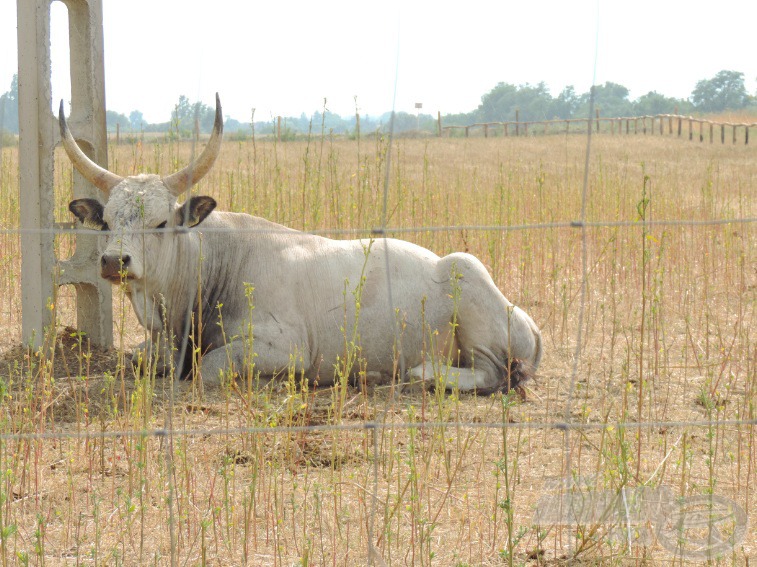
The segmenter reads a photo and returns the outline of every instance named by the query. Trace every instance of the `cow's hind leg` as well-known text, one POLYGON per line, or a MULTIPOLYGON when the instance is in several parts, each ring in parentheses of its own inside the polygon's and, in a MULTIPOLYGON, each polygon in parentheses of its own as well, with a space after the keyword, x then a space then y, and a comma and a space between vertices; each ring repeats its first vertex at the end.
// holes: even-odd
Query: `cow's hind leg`
POLYGON ((510 388, 514 388, 526 377, 520 364, 513 361, 508 368, 496 358, 492 353, 479 350, 478 356, 473 355, 468 366, 461 367, 435 363, 428 361, 409 370, 411 377, 431 383, 435 386, 450 390, 457 389, 462 392, 474 392, 480 395, 486 395, 500 391, 507 392, 510 388))
MULTIPOLYGON (((539 331, 527 315, 509 302, 497 288, 482 263, 469 254, 455 253, 440 259, 437 276, 441 280, 446 274, 452 286, 452 295, 457 297, 454 318, 457 324, 455 339, 460 355, 460 368, 452 367, 446 372, 439 372, 444 379, 446 389, 457 386, 461 391, 474 391, 483 394, 516 388, 535 368, 541 355, 539 331)), ((411 370, 412 375, 428 374, 429 368, 422 365, 411 370)))

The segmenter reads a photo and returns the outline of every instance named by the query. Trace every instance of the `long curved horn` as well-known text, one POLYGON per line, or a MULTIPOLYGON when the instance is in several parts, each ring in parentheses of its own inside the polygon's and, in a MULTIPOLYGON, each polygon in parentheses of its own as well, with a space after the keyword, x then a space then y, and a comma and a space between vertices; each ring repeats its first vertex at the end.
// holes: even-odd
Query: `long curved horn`
POLYGON ((213 165, 218 155, 220 150, 223 132, 223 120, 220 99, 218 93, 216 93, 216 101, 215 120, 213 130, 210 138, 206 146, 203 151, 196 160, 181 170, 175 173, 163 178, 163 182, 168 189, 173 195, 178 196, 184 193, 206 175, 213 165))
POLYGON ((62 142, 66 152, 75 168, 90 182, 107 195, 113 187, 123 181, 123 178, 103 168, 94 162, 83 152, 74 139, 68 128, 65 118, 63 100, 61 100, 59 112, 59 123, 62 142))

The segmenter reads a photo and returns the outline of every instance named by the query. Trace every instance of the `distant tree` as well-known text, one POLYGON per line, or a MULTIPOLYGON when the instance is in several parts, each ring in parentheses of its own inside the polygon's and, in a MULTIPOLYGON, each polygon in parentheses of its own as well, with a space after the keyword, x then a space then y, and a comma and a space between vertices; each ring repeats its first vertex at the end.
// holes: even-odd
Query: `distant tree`
POLYGON ((18 103, 18 75, 14 74, 11 83, 9 91, 0 96, 0 131, 5 130, 12 133, 19 133, 18 103))
MULTIPOLYGON (((308 117, 303 111, 298 118, 292 117, 285 118, 287 128, 289 128, 298 133, 305 134, 309 132, 313 133, 316 130, 320 132, 322 117, 321 113, 317 112, 315 117, 308 117)), ((324 129, 326 129, 325 121, 324 123, 324 129)))
POLYGON ((199 102, 196 102, 192 108, 192 128, 194 128, 194 120, 196 116, 200 126, 200 131, 206 133, 211 132, 215 121, 215 110, 209 106, 199 102))
POLYGON ((417 122, 418 126, 421 131, 430 131, 436 133, 438 124, 438 120, 436 116, 428 114, 421 114, 417 118, 417 122))
MULTIPOLYGON (((327 135, 329 132, 338 133, 344 133, 347 129, 348 123, 338 115, 327 110, 324 112, 316 111, 302 131, 306 134, 312 123, 312 132, 320 135, 321 127, 327 135)), ((291 117, 292 122, 295 123, 297 119, 291 117)))
POLYGON ((705 112, 717 112, 729 109, 741 109, 748 105, 750 98, 744 84, 744 73, 726 70, 722 70, 711 79, 705 79, 698 82, 690 97, 697 110, 705 112))
POLYGON ((560 94, 553 101, 551 109, 552 118, 570 119, 574 117, 580 105, 580 97, 576 94, 573 86, 566 86, 560 94))
POLYGON ((461 113, 442 115, 442 123, 443 127, 448 126, 463 126, 468 125, 476 121, 475 111, 470 113, 461 113))
POLYGON ((142 111, 134 110, 129 114, 129 120, 132 130, 137 131, 141 130, 145 124, 145 123, 142 111))
POLYGON ((499 82, 492 90, 481 97, 481 103, 478 107, 477 112, 477 119, 483 121, 501 121, 510 119, 509 115, 515 104, 515 98, 517 94, 517 87, 512 84, 499 82))
POLYGON ((542 120, 552 118, 551 111, 554 101, 545 83, 541 82, 534 86, 527 84, 520 86, 518 92, 518 105, 520 109, 520 120, 542 120))
POLYGON ((293 117, 287 119, 287 125, 293 128, 298 132, 302 133, 306 133, 314 127, 311 123, 311 119, 303 111, 298 119, 293 117))
POLYGON ((116 125, 125 130, 130 128, 131 124, 128 118, 124 115, 110 110, 106 110, 106 127, 108 131, 116 131, 116 125))
POLYGON ((191 105, 188 98, 184 95, 180 95, 179 99, 175 106, 171 116, 172 121, 176 121, 177 122, 189 120, 191 115, 191 105))
POLYGON ((482 101, 476 112, 477 119, 484 122, 492 122, 514 120, 516 108, 519 110, 519 117, 520 121, 548 119, 553 100, 545 84, 541 82, 536 85, 525 84, 517 86, 501 82, 488 93, 482 96, 482 101))
POLYGON ((180 95, 179 99, 175 106, 171 114, 171 118, 170 122, 172 131, 184 137, 189 137, 193 128, 192 119, 192 106, 188 98, 184 95, 180 95))
MULTIPOLYGON (((594 107, 600 109, 600 115, 604 117, 615 117, 630 116, 634 111, 633 104, 629 99, 629 91, 625 86, 611 82, 607 82, 603 85, 598 85, 594 87, 594 107)), ((576 115, 584 117, 588 115, 589 110, 590 92, 580 95, 580 104, 576 111, 576 115)))
POLYGON ((235 132, 249 128, 249 125, 242 124, 237 120, 226 116, 224 123, 224 132, 235 132))
POLYGON ((646 115, 667 114, 674 113, 677 108, 679 113, 689 113, 692 109, 692 105, 689 101, 665 96, 655 91, 650 92, 638 98, 633 104, 636 115, 646 115))
POLYGON ((163 133, 170 132, 172 127, 172 122, 164 122, 162 123, 149 123, 145 124, 141 130, 147 133, 163 133))
MULTIPOLYGON (((401 132, 412 131, 418 129, 418 118, 416 115, 405 112, 396 112, 394 119, 394 132, 401 132)), ((390 124, 391 114, 388 114, 384 124, 384 128, 387 132, 390 124)))
POLYGON ((200 102, 191 103, 185 95, 180 95, 179 99, 175 106, 171 114, 171 128, 184 137, 190 136, 195 128, 195 118, 199 123, 201 132, 208 133, 212 131, 215 118, 215 110, 207 105, 200 102))

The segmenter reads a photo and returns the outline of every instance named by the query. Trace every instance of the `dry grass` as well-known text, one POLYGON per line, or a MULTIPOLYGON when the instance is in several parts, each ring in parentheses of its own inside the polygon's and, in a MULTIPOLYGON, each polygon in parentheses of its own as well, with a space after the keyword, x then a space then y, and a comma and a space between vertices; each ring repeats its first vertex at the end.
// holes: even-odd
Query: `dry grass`
MULTIPOLYGON (((570 558, 591 564, 671 563, 674 557, 653 540, 637 539, 650 526, 635 524, 632 547, 622 540, 628 526, 607 523, 532 526, 538 499, 557 492, 550 478, 590 478, 594 488, 618 492, 621 487, 666 486, 677 496, 694 497, 710 492, 733 500, 750 515, 756 506, 754 426, 728 420, 755 420, 757 377, 755 370, 755 224, 650 225, 640 221, 755 218, 757 169, 754 146, 695 144, 664 137, 595 137, 586 210, 586 221, 633 221, 630 226, 591 226, 586 229, 588 275, 577 382, 570 391, 581 295, 581 230, 567 226, 507 231, 510 226, 569 222, 580 218, 585 140, 575 135, 532 138, 399 140, 392 148, 387 222, 400 236, 442 253, 467 249, 486 263, 504 294, 531 314, 543 330, 546 356, 526 401, 409 392, 393 398, 388 387, 340 390, 303 388, 295 377, 261 387, 250 396, 235 389, 198 393, 191 384, 159 379, 136 379, 124 358, 143 335, 118 293, 115 300, 118 352, 96 352, 66 326, 76 324, 74 291, 63 288, 55 304, 59 327, 36 354, 20 348, 19 235, 0 234, 0 320, 4 329, 0 428, 4 434, 54 433, 58 436, 7 438, 0 444, 0 559, 5 563, 168 563, 172 554, 169 525, 175 525, 173 554, 183 564, 353 565, 367 562, 369 530, 385 564, 465 565, 556 563, 570 558), (596 427, 565 432, 538 424, 561 422, 570 401, 572 422, 596 427), (116 434, 170 425, 184 432, 171 437, 116 434), (351 425, 348 430, 282 431, 279 427, 351 425), (387 425, 375 431, 361 426, 374 420, 387 425), (503 229, 432 228, 492 225, 503 229), (656 423, 638 428, 617 425, 639 421, 656 423), (704 425, 675 425, 682 421, 708 422, 704 425)), ((298 142, 225 142, 220 161, 198 189, 218 199, 220 207, 259 215, 297 229, 363 234, 382 223, 387 140, 366 137, 358 141, 322 138, 298 142)), ((111 169, 122 174, 172 171, 188 159, 190 144, 139 144, 111 148, 111 169)), ((13 148, 3 150, 0 177, 0 223, 7 228, 18 227, 17 156, 13 148)), ((58 155, 58 220, 69 221, 70 164, 58 155)), ((757 554, 757 539, 752 527, 743 542, 719 560, 743 565, 757 554)), ((64 257, 73 243, 59 236, 59 252, 64 257)))

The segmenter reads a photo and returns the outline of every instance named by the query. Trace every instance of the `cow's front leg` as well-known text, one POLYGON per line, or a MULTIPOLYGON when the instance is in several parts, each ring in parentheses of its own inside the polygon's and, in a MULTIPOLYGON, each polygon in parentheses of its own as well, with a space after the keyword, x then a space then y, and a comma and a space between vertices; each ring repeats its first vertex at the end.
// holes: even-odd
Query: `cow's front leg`
POLYGON ((203 355, 201 363, 201 374, 205 385, 218 385, 222 379, 227 380, 241 376, 261 376, 267 378, 275 377, 294 369, 297 375, 308 371, 311 365, 309 350, 304 347, 302 342, 294 340, 294 337, 287 337, 277 328, 277 340, 269 339, 261 325, 257 327, 253 341, 242 338, 234 340, 203 355))
POLYGON ((173 345, 164 340, 160 340, 154 341, 149 339, 136 346, 132 355, 132 363, 134 367, 144 375, 154 371, 156 375, 165 376, 169 376, 171 372, 176 370, 176 354, 173 345))

